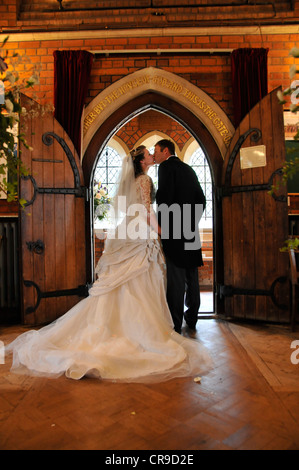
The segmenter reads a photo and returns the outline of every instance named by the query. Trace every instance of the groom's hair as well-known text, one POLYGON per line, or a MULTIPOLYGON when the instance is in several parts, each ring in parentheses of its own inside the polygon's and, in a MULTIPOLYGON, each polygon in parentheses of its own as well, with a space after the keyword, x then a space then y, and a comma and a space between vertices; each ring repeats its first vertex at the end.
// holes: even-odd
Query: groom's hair
POLYGON ((171 155, 175 155, 175 146, 173 142, 167 139, 163 139, 156 143, 158 144, 155 145, 159 145, 162 152, 165 148, 169 148, 168 149, 171 155))

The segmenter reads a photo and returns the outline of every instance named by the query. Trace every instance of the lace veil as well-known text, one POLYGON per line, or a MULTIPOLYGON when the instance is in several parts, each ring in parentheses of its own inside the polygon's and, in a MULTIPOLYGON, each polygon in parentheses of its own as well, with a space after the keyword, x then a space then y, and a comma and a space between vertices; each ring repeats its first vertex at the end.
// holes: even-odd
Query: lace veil
MULTIPOLYGON (((109 227, 106 238, 104 255, 100 259, 95 271, 98 275, 105 267, 119 263, 119 249, 123 250, 122 258, 124 259, 140 250, 144 253, 145 246, 150 238, 157 238, 154 231, 152 236, 152 230, 148 223, 148 214, 147 209, 144 203, 144 193, 142 187, 143 178, 136 178, 134 159, 139 157, 143 149, 137 148, 124 158, 122 164, 122 168, 116 188, 115 194, 112 199, 109 214, 109 227)), ((136 165, 137 173, 139 169, 137 161, 136 165)))
POLYGON ((133 160, 130 153, 123 160, 122 167, 115 197, 114 196, 113 201, 112 208, 114 212, 115 222, 116 225, 119 225, 128 212, 129 207, 139 202, 137 195, 136 183, 134 167, 133 160))
POLYGON ((122 164, 122 168, 118 182, 116 186, 117 188, 115 194, 112 199, 109 214, 109 222, 110 228, 107 234, 107 239, 120 238, 125 238, 121 233, 127 233, 127 229, 124 228, 129 224, 134 212, 134 208, 140 208, 142 213, 142 202, 139 191, 137 189, 135 172, 133 159, 141 153, 142 149, 131 151, 131 153, 124 157, 122 164))

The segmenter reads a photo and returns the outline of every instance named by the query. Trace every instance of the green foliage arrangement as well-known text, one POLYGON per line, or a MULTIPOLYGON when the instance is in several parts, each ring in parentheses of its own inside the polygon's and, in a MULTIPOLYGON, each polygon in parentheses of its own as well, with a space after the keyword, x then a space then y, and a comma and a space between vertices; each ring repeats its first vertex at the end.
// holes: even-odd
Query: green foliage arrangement
MULTIPOLYGON (((277 95, 280 103, 284 106, 287 102, 287 96, 290 96, 291 103, 290 106, 290 112, 297 113, 299 109, 299 80, 294 79, 299 72, 295 63, 290 67, 289 76, 292 81, 290 87, 282 91, 278 91, 277 95)), ((282 178, 283 183, 286 184, 289 179, 293 178, 294 175, 299 172, 299 157, 295 156, 293 159, 286 162, 282 170, 283 171, 282 178)), ((279 250, 282 252, 286 252, 290 250, 299 250, 299 237, 294 237, 290 238, 284 242, 284 246, 279 250)), ((299 47, 293 47, 290 51, 289 55, 295 58, 299 58, 299 47)), ((299 141, 299 126, 297 132, 294 138, 295 141, 299 141)), ((271 194, 277 187, 279 184, 272 187, 271 194)), ((290 153, 296 151, 296 149, 290 149, 290 153)))
POLYGON ((20 131, 20 117, 27 114, 27 110, 21 107, 19 101, 20 93, 30 88, 39 83, 38 71, 34 68, 30 66, 29 75, 28 79, 25 72, 23 78, 19 77, 18 66, 21 62, 28 60, 23 55, 22 57, 13 52, 11 56, 5 46, 10 37, 6 37, 0 46, 0 191, 6 195, 8 202, 18 202, 22 208, 26 201, 18 196, 18 184, 19 178, 28 174, 28 172, 21 159, 21 154, 20 143, 28 149, 33 150, 27 143, 25 134, 20 131))
MULTIPOLYGON (((289 107, 290 111, 296 114, 299 109, 299 80, 294 79, 299 72, 295 63, 290 67, 289 76, 292 81, 290 87, 289 87, 283 91, 278 91, 277 95, 279 102, 283 105, 288 103, 287 96, 290 96, 290 100, 291 102, 289 107)), ((293 178, 294 175, 299 172, 299 157, 297 156, 290 161, 287 161, 283 168, 283 174, 282 179, 285 184, 289 179, 293 178)), ((289 55, 295 58, 299 58, 299 47, 295 47, 290 50, 289 55)), ((293 139, 299 142, 299 126, 297 132, 293 139)))
POLYGON ((288 252, 289 250, 293 250, 298 251, 299 249, 299 238, 297 237, 293 237, 295 238, 290 238, 284 242, 284 246, 279 250, 282 252, 288 252))

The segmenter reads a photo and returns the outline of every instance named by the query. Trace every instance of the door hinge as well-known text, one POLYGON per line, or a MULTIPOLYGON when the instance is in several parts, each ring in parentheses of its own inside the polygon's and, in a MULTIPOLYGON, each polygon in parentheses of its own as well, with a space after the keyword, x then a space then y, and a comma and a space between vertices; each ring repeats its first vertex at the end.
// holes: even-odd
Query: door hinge
POLYGON ((281 276, 274 280, 269 290, 263 289, 250 289, 235 287, 231 285, 217 285, 217 291, 221 299, 228 297, 232 297, 235 295, 241 295, 248 296, 246 295, 259 296, 269 296, 276 307, 277 307, 283 310, 288 310, 289 306, 284 304, 280 304, 277 299, 275 295, 275 290, 277 283, 285 283, 289 279, 285 276, 281 276))
POLYGON ((28 314, 35 312, 39 306, 40 302, 42 298, 50 298, 57 297, 72 296, 87 297, 90 286, 87 284, 78 286, 77 288, 60 290, 47 292, 42 292, 37 284, 32 281, 24 280, 25 287, 34 287, 36 291, 37 297, 36 304, 26 309, 25 313, 28 314))

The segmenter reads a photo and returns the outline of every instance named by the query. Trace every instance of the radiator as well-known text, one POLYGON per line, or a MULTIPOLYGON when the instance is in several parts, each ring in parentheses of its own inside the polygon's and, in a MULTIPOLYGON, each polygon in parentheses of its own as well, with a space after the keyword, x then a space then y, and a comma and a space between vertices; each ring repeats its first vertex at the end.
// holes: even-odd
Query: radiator
POLYGON ((0 310, 13 310, 17 308, 19 304, 19 275, 18 252, 18 230, 17 221, 10 221, 6 219, 2 222, 0 218, 0 310))

